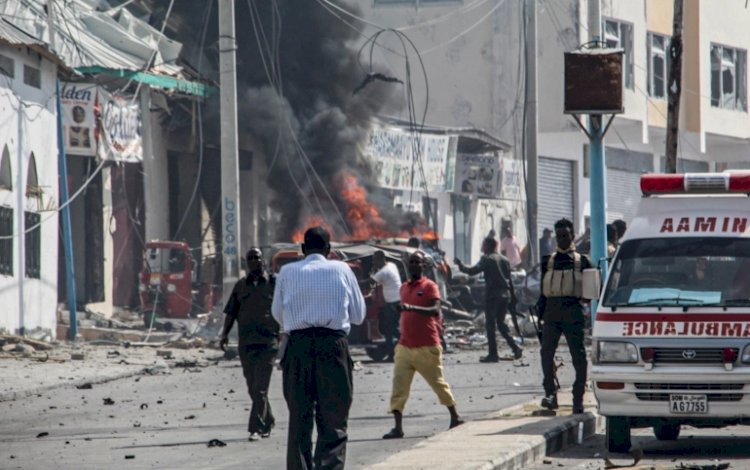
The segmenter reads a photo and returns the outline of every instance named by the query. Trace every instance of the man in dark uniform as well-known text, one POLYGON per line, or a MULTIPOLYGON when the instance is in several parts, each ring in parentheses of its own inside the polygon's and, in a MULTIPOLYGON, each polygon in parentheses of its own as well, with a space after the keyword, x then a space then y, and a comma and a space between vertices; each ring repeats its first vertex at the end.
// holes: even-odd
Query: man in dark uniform
POLYGON ((572 222, 566 219, 560 219, 554 225, 557 245, 556 252, 542 260, 542 293, 538 302, 539 316, 543 320, 541 358, 544 377, 543 382, 545 395, 540 405, 551 410, 558 408, 554 358, 561 334, 565 335, 570 351, 575 372, 575 381, 573 385, 573 413, 583 413, 583 398, 587 376, 587 362, 584 341, 584 318, 582 300, 582 270, 593 267, 590 261, 585 255, 578 254, 573 243, 574 231, 572 222))
POLYGON ((482 249, 483 255, 475 266, 467 267, 457 257, 454 261, 461 272, 474 276, 483 271, 485 282, 485 317, 489 351, 487 356, 481 358, 479 362, 499 362, 497 348, 495 328, 499 330, 501 335, 512 349, 514 358, 518 359, 522 357, 522 350, 516 343, 510 333, 509 329, 505 323, 505 319, 509 306, 516 303, 515 291, 511 279, 511 269, 509 261, 506 257, 497 252, 498 242, 493 238, 488 237, 483 240, 482 249))
POLYGON ((225 350, 228 340, 228 335, 236 319, 238 326, 239 355, 252 404, 248 422, 249 440, 252 441, 269 437, 275 422, 268 398, 268 390, 275 359, 278 349, 279 325, 270 313, 275 285, 273 276, 265 273, 262 251, 258 248, 251 248, 246 255, 248 275, 236 283, 224 309, 226 315, 223 329, 220 338, 220 347, 225 350))

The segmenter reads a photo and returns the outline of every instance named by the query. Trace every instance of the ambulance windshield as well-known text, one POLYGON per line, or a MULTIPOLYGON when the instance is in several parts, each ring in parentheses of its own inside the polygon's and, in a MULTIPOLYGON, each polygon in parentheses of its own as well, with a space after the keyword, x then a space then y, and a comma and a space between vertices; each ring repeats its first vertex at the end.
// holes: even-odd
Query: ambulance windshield
POLYGON ((610 307, 639 306, 750 306, 750 238, 695 237, 691 238, 668 238, 632 240, 624 242, 610 268, 611 272, 602 305, 610 307))

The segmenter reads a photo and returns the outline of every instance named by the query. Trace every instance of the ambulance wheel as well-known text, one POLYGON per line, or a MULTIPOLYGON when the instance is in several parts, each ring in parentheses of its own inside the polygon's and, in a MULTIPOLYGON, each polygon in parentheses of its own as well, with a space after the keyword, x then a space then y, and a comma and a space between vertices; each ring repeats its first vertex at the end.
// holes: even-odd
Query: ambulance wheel
POLYGON ((680 433, 681 427, 679 423, 675 423, 661 420, 654 423, 653 427, 653 431, 657 439, 665 441, 673 440, 677 439, 680 433))
POLYGON ((630 423, 626 417, 607 417, 605 430, 606 436, 606 447, 609 452, 620 453, 625 453, 629 451, 631 446, 630 423))
POLYGON ((366 353, 373 361, 378 362, 382 361, 386 355, 386 349, 381 345, 377 345, 379 346, 366 348, 366 353))

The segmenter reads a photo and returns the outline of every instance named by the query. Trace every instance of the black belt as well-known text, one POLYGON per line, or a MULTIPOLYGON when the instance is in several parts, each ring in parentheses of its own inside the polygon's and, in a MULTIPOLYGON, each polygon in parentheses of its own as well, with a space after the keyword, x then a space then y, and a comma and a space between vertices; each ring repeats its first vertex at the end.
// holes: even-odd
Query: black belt
POLYGON ((346 332, 342 330, 336 330, 324 327, 308 327, 310 328, 299 329, 289 332, 290 336, 324 336, 345 337, 347 336, 346 332))

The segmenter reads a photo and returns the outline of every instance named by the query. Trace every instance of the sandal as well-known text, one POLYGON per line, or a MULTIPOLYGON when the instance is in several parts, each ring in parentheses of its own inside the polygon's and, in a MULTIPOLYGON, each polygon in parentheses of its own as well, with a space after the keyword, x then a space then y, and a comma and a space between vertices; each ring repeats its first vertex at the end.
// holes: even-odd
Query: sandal
POLYGON ((383 439, 399 439, 404 437, 404 432, 395 428, 392 428, 389 432, 382 436, 383 439))

